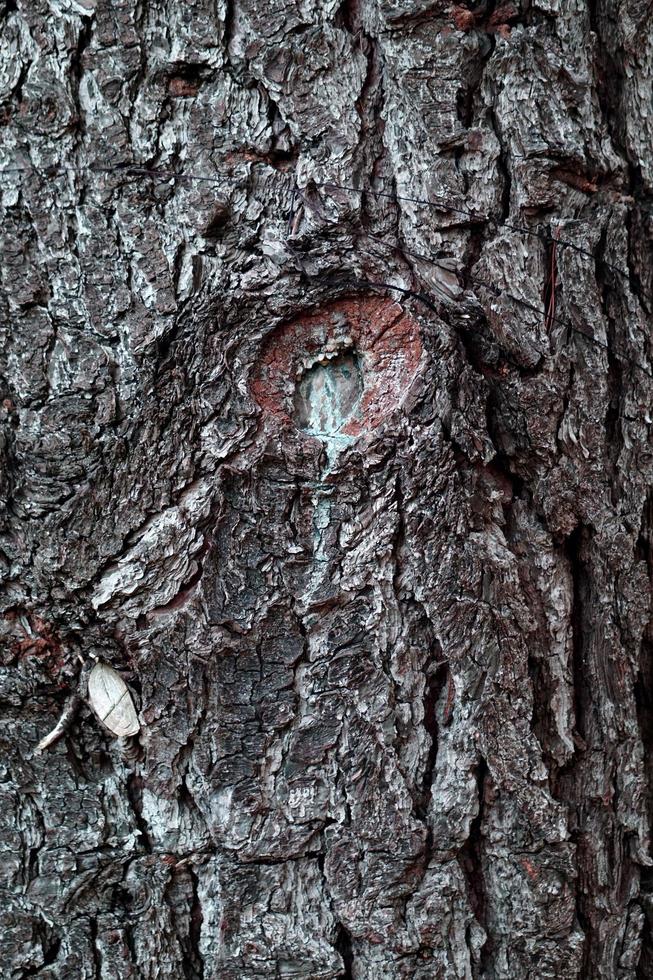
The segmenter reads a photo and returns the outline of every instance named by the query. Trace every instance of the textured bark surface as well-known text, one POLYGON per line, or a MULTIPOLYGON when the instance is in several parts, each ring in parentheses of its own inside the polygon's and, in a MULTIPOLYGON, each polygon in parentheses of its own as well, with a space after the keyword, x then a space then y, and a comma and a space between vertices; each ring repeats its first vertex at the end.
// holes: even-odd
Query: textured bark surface
POLYGON ((4 4, 0 90, 2 130, 2 546, 1 961, 6 978, 412 978, 633 978, 653 975, 653 885, 649 841, 653 778, 653 628, 650 617, 653 534, 652 376, 653 32, 650 4, 639 0, 535 0, 469 5, 422 0, 196 0, 190 4, 147 0, 15 0, 4 4), (120 744, 75 697, 93 656, 119 669, 137 698, 141 728, 137 744, 120 744), (42 755, 35 750, 68 705, 75 719, 65 736, 42 755), (213 178, 184 180, 129 171, 134 166, 213 178), (366 282, 426 293, 428 301, 366 282))

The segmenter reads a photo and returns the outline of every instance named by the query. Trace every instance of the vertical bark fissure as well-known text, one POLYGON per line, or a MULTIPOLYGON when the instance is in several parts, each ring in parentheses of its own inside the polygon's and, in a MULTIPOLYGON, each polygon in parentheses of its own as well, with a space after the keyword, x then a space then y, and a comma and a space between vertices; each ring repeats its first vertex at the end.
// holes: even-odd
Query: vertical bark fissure
POLYGON ((468 899, 475 918, 487 935, 480 952, 479 977, 485 976, 491 961, 494 946, 487 919, 487 900, 484 867, 483 838, 483 823, 485 816, 485 795, 489 771, 486 761, 482 757, 478 764, 476 775, 478 791, 478 812, 470 824, 468 836, 458 855, 458 861, 465 877, 468 899))
POLYGON ((495 134, 499 147, 499 153, 497 162, 501 181, 501 212, 498 219, 494 224, 498 227, 510 217, 511 203, 512 182, 507 152, 501 131, 501 127, 494 108, 490 107, 488 111, 488 117, 495 134))
MULTIPOLYGON (((604 251, 606 243, 606 233, 604 229, 597 247, 597 256, 595 264, 597 284, 599 288, 601 309, 607 321, 606 342, 607 346, 606 355, 608 363, 608 388, 609 400, 606 405, 606 414, 605 419, 607 456, 615 470, 621 448, 622 440, 620 424, 622 417, 621 408, 624 391, 624 360, 625 352, 619 350, 620 346, 619 341, 620 333, 613 308, 614 283, 611 284, 604 260, 604 251)), ((616 472, 612 479, 612 502, 615 507, 618 503, 619 491, 616 472)))
POLYGON ((139 770, 130 773, 125 782, 128 798, 137 828, 139 832, 141 844, 144 851, 149 854, 153 853, 154 849, 149 827, 143 815, 142 797, 143 781, 139 770))
POLYGON ((571 572, 573 587, 571 619, 572 635, 572 670, 574 701, 574 736, 575 750, 573 758, 556 776, 553 783, 567 788, 556 795, 570 807, 570 823, 571 839, 575 842, 577 861, 577 878, 575 882, 575 905, 577 918, 584 934, 582 967, 584 976, 594 976, 593 965, 596 923, 593 914, 591 897, 593 893, 590 868, 591 858, 587 853, 591 845, 586 836, 587 810, 593 806, 591 801, 586 802, 582 782, 591 725, 592 700, 587 680, 587 662, 586 653, 588 582, 584 551, 590 533, 589 529, 578 526, 565 542, 565 552, 571 572))
POLYGON ((95 980, 101 980, 102 976, 102 958, 101 953, 98 947, 98 937, 97 920, 93 915, 88 919, 89 929, 89 941, 95 980))
POLYGON ((343 965, 343 972, 339 975, 344 980, 353 980, 354 958, 352 941, 352 937, 350 933, 342 923, 338 923, 337 927, 335 947, 342 959, 343 965))
POLYGON ((194 960, 195 975, 189 980, 204 980, 204 960, 201 950, 201 943, 202 927, 204 919, 198 885, 198 875, 190 862, 188 868, 192 886, 192 903, 190 908, 189 941, 194 960))
MULTIPOLYGON (((650 286, 650 272, 648 289, 643 282, 640 263, 644 257, 645 266, 650 270, 651 245, 649 243, 648 255, 636 257, 637 249, 634 242, 635 232, 638 222, 652 221, 652 213, 646 214, 646 210, 636 201, 628 210, 626 217, 627 239, 627 264, 630 290, 637 299, 647 315, 651 315, 653 303, 653 297, 650 286)), ((650 352, 651 348, 650 342, 647 337, 647 361, 651 362, 650 352)))
POLYGON ((569 564, 572 577, 573 593, 571 622, 572 630, 572 657, 575 715, 575 730, 584 741, 587 734, 587 718, 591 702, 586 681, 584 636, 585 632, 585 611, 587 583, 584 559, 582 553, 587 532, 582 526, 578 526, 566 542, 565 551, 569 564))
POLYGON ((424 669, 426 677, 424 696, 424 727, 430 740, 430 746, 426 760, 419 794, 421 798, 415 808, 416 813, 421 820, 425 820, 431 797, 431 790, 435 776, 435 771, 438 749, 439 727, 437 714, 438 706, 443 690, 452 683, 451 675, 447 664, 442 662, 437 656, 426 664, 424 669))
MULTIPOLYGON (((645 628, 639 651, 639 669, 636 677, 634 690, 640 736, 642 742, 647 794, 647 806, 649 825, 653 828, 653 618, 645 628)), ((653 870, 649 867, 642 867, 640 875, 640 886, 645 918, 642 940, 642 948, 638 971, 638 980, 643 980, 653 973, 653 870)), ((644 505, 637 550, 639 559, 646 561, 649 581, 653 590, 653 494, 649 491, 644 505)))

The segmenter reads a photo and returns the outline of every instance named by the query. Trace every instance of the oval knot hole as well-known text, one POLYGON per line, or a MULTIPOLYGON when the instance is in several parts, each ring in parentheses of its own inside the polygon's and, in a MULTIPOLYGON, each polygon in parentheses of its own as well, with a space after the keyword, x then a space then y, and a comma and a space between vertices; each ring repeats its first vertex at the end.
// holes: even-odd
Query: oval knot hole
POLYGON ((298 424, 301 429, 314 435, 325 437, 337 435, 346 424, 353 419, 359 407, 363 389, 362 374, 357 355, 352 351, 345 351, 318 361, 305 371, 300 378, 295 391, 295 410, 298 424))

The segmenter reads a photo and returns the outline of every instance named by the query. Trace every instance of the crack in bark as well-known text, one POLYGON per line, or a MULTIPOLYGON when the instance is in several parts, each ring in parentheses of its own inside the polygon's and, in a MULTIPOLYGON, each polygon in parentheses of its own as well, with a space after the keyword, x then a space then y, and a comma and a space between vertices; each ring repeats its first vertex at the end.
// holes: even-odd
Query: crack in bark
MULTIPOLYGON (((438 703, 446 686, 448 691, 453 681, 448 664, 442 660, 440 655, 431 660, 424 668, 426 678, 424 694, 424 727, 430 740, 430 746, 424 768, 421 784, 417 789, 417 801, 415 805, 415 814, 421 821, 426 822, 431 796, 431 791, 434 779, 438 748, 439 726, 437 715, 438 703)), ((447 720, 443 717, 443 724, 448 724, 447 720)))
POLYGON ((343 924, 339 922, 336 929, 336 935, 335 948, 342 958, 343 964, 343 972, 339 975, 344 980, 353 980, 354 974, 354 960, 352 939, 352 935, 343 924))
POLYGON ((566 541, 565 552, 571 571, 573 586, 573 595, 571 621, 572 631, 572 654, 575 718, 575 729, 582 741, 577 748, 585 749, 585 739, 587 735, 587 722, 588 714, 591 709, 591 700, 585 679, 586 671, 585 637, 586 633, 585 613, 588 596, 587 574, 583 555, 583 551, 591 534, 591 530, 579 525, 566 541))
MULTIPOLYGON (((582 962, 583 976, 593 976, 593 948, 595 941, 595 930, 591 904, 588 895, 592 894, 591 880, 588 880, 590 857, 586 857, 590 845, 586 838, 585 821, 582 798, 578 799, 578 783, 582 777, 579 767, 587 751, 592 703, 587 683, 587 663, 585 647, 587 628, 588 579, 584 555, 584 550, 591 535, 591 530, 579 525, 565 542, 565 551, 572 575, 573 595, 571 619, 572 633, 572 666, 575 724, 573 736, 576 750, 574 756, 556 775, 554 784, 561 785, 562 776, 572 798, 568 803, 573 810, 570 825, 571 839, 575 842, 578 873, 578 878, 575 885, 575 906, 577 919, 585 935, 582 962)), ((567 793, 557 792, 557 797, 564 800, 567 793)))
POLYGON ((511 195, 512 180, 510 172, 509 161, 508 155, 502 138, 501 129, 495 109, 491 106, 488 112, 488 118, 496 137, 499 148, 497 160, 497 166, 501 179, 502 186, 501 195, 501 212, 498 219, 494 219, 494 223, 498 226, 507 221, 510 215, 511 195))
POLYGON ((479 761, 476 775, 478 788, 478 813, 471 822, 467 839, 459 851, 457 858, 466 882, 468 899, 474 916, 486 933, 486 939, 481 949, 480 976, 486 976, 486 971, 489 967, 493 950, 493 940, 487 921, 487 901, 485 879, 483 867, 483 844, 482 829, 485 812, 485 796, 486 782, 489 778, 489 770, 486 762, 482 757, 479 761))
POLYGON ((189 943, 194 954, 196 971, 194 975, 189 976, 189 980, 203 980, 205 975, 204 968, 204 960, 200 948, 203 919, 203 912, 198 887, 199 882, 197 874, 190 864, 188 870, 192 885, 192 901, 190 913, 189 943))
POLYGON ((619 425, 622 415, 620 409, 624 395, 624 373, 621 356, 615 356, 616 342, 619 336, 619 328, 611 309, 612 303, 612 291, 606 278, 606 269, 603 259, 607 235, 604 228, 596 253, 596 278, 600 291, 600 304, 608 326, 606 334, 606 354, 608 365, 608 374, 607 379, 609 398, 606 403, 605 427, 606 433, 606 447, 613 473, 611 481, 612 504, 616 507, 619 501, 619 492, 617 463, 623 443, 622 431, 619 425))
MULTIPOLYGON (((639 652, 639 667, 635 682, 634 692, 640 736, 642 742, 647 791, 647 807, 649 823, 653 827, 653 617, 644 629, 639 652)), ((645 919, 641 941, 642 949, 637 975, 638 980, 644 980, 653 974, 653 872, 651 868, 642 867, 640 874, 640 892, 646 900, 644 905, 645 919)), ((638 548, 639 558, 646 561, 650 581, 653 585, 653 491, 649 491, 643 509, 638 548)))
POLYGON ((89 935, 92 962, 94 971, 95 980, 101 980, 102 974, 102 957, 98 945, 98 939, 97 918, 91 915, 88 920, 90 937, 89 935))
POLYGON ((150 833, 149 827, 143 816, 142 795, 143 781, 141 775, 137 772, 131 772, 125 783, 128 798, 140 836, 143 849, 146 853, 151 854, 154 852, 154 847, 150 833))

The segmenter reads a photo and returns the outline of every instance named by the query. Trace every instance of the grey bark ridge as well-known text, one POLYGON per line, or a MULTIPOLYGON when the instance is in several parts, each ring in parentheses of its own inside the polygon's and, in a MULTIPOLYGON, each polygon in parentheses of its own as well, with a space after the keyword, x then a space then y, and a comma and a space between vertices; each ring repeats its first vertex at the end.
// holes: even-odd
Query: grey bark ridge
POLYGON ((3 977, 190 980, 463 978, 632 980, 653 976, 653 879, 650 844, 653 773, 653 520, 650 376, 653 293, 653 35, 650 6, 638 0, 461 4, 407 0, 164 3, 159 0, 12 0, 3 5, 0 74, 2 252, 0 637, 2 882, 0 960, 3 977), (77 690, 79 661, 91 651, 118 672, 138 700, 139 745, 127 747, 101 728, 84 703, 66 734, 42 754, 35 752, 77 690), (220 181, 152 176, 133 169, 200 174, 220 181), (443 199, 463 204, 471 215, 418 202, 443 199), (513 226, 551 235, 550 244, 513 226), (556 233, 579 249, 555 247, 556 233))

